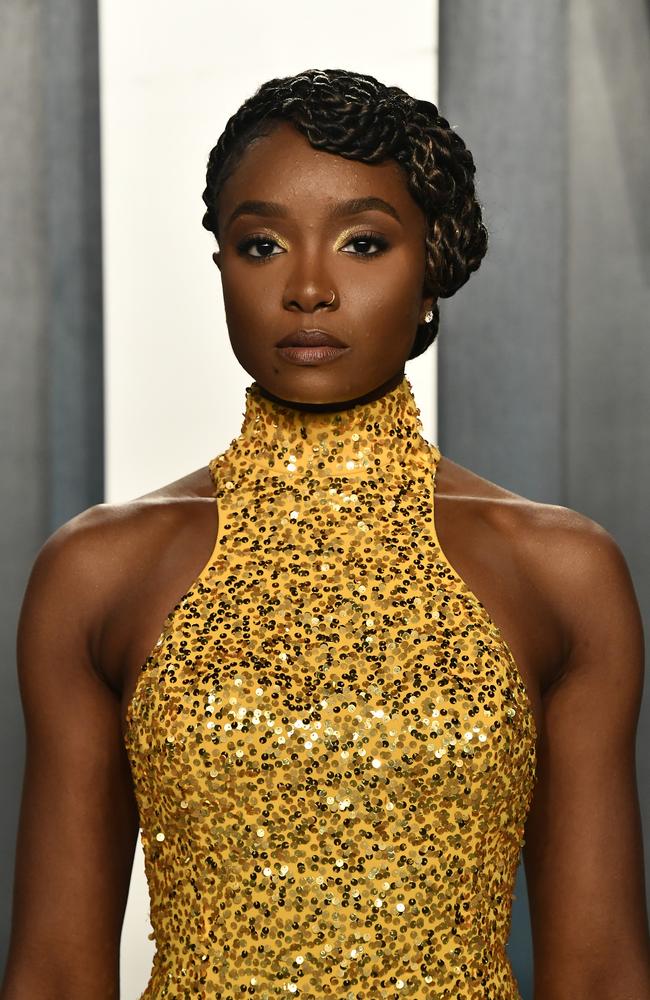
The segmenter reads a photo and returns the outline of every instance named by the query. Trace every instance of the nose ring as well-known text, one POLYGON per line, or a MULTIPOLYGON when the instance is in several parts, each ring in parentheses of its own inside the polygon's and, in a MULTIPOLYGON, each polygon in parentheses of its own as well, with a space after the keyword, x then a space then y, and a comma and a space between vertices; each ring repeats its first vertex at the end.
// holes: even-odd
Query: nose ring
POLYGON ((324 303, 329 306, 329 305, 333 304, 335 297, 335 293, 336 292, 332 291, 332 298, 328 302, 324 303))

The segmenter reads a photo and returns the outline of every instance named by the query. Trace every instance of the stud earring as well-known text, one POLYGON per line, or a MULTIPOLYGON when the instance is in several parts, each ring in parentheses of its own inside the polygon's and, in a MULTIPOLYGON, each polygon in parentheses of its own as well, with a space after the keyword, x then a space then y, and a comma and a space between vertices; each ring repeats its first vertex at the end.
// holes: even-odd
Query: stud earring
POLYGON ((427 324, 431 322, 434 314, 432 310, 428 310, 425 314, 424 321, 427 324))

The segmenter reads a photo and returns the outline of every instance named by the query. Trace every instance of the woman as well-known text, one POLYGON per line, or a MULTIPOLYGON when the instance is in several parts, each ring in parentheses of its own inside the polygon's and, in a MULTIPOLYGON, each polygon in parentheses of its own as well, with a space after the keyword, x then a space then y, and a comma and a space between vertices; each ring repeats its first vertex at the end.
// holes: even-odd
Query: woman
POLYGON ((204 468, 131 504, 93 507, 55 532, 38 555, 27 590, 19 630, 19 669, 29 748, 18 847, 13 935, 2 1000, 117 998, 119 938, 140 818, 157 951, 145 1000, 194 997, 474 998, 504 1000, 520 996, 505 950, 520 847, 524 850, 535 950, 535 1000, 650 998, 650 963, 633 746, 642 684, 642 627, 629 572, 617 544, 602 527, 578 513, 518 496, 457 465, 424 439, 404 365, 431 345, 438 328, 437 298, 452 295, 479 265, 487 247, 470 152, 434 106, 358 73, 312 70, 264 84, 230 119, 208 162, 204 224, 215 236, 231 346, 251 378, 240 435, 204 468))

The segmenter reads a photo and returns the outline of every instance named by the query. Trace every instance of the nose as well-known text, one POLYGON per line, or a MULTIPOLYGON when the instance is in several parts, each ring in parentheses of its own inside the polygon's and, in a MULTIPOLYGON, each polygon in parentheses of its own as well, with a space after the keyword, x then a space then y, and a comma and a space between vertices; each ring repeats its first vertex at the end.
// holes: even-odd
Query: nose
POLYGON ((334 283, 323 271, 321 267, 316 274, 314 268, 303 268, 295 268, 285 287, 283 298, 284 308, 309 313, 325 307, 333 307, 337 301, 334 283))

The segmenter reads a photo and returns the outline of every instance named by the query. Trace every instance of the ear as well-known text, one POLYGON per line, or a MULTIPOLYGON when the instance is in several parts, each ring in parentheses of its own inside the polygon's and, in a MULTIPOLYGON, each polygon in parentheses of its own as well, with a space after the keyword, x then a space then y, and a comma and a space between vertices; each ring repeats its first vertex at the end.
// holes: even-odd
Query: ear
POLYGON ((221 270, 220 257, 220 251, 217 251, 212 254, 212 258, 217 267, 221 270))
POLYGON ((434 304, 437 300, 436 296, 432 295, 422 299, 419 321, 420 325, 425 323, 425 315, 428 311, 432 309, 434 304))

